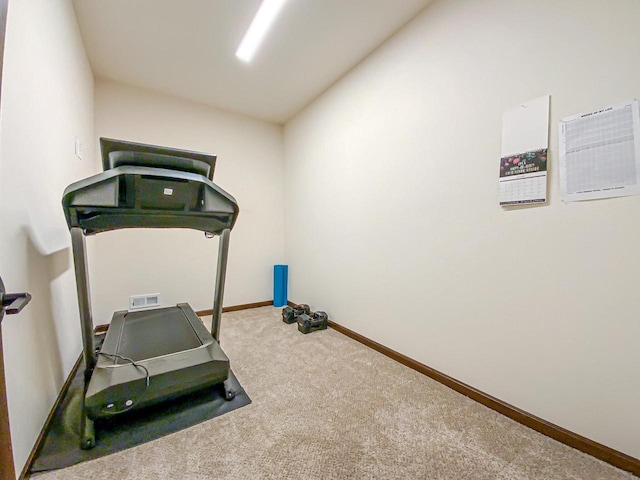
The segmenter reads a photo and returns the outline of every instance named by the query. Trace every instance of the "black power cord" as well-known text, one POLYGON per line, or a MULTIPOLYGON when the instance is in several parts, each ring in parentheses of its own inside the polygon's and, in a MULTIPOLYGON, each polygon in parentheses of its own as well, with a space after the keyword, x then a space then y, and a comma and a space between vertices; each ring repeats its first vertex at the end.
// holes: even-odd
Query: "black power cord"
MULTIPOLYGON (((139 397, 134 401, 129 400, 126 402, 132 402, 126 408, 116 411, 102 410, 109 415, 115 415, 123 413, 130 410, 143 399, 149 388, 150 380, 150 374, 148 369, 144 366, 127 357, 117 354, 106 353, 98 350, 96 353, 106 357, 119 359, 130 363, 134 368, 142 369, 145 373, 145 382, 146 384, 145 389, 139 397)), ((103 369, 115 368, 117 364, 112 366, 107 366, 95 367, 103 369)))

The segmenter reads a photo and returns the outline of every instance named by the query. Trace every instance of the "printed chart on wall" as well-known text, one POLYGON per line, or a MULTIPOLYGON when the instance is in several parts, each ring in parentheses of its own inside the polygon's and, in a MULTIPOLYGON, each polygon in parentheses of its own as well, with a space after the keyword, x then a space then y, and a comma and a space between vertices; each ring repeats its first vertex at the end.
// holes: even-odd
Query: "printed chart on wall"
POLYGON ((503 113, 502 145, 501 152, 499 186, 499 200, 501 206, 507 206, 540 203, 546 202, 547 196, 547 162, 549 119, 549 109, 550 95, 526 102, 503 113))
POLYGON ((640 194, 640 120, 637 101, 633 100, 594 111, 565 118, 560 123, 560 178, 562 198, 564 202, 606 198, 640 194))

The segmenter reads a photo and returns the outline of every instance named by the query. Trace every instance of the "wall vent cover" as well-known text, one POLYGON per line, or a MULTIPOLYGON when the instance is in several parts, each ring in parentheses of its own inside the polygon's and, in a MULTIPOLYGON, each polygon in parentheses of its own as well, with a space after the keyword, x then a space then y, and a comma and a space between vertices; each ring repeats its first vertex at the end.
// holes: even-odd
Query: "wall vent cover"
POLYGON ((160 294, 148 294, 144 295, 135 295, 129 297, 129 310, 134 310, 146 308, 157 307, 161 305, 160 298, 160 294))

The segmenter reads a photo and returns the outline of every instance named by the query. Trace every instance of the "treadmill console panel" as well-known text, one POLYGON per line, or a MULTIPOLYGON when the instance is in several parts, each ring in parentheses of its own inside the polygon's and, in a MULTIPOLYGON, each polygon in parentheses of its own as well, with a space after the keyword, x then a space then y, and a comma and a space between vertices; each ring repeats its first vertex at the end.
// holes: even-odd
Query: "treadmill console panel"
POLYGON ((100 138, 104 172, 72 184, 64 191, 62 203, 69 228, 78 227, 88 234, 123 228, 188 228, 216 234, 233 227, 238 213, 238 207, 234 198, 212 182, 216 156, 204 153, 116 140, 100 138))
POLYGON ((189 228, 217 234, 233 227, 238 213, 238 205, 233 197, 202 175, 157 168, 128 166, 119 166, 70 185, 64 192, 62 203, 69 228, 80 227, 88 234, 124 228, 189 228))
POLYGON ((121 166, 147 166, 188 172, 198 174, 212 180, 216 161, 216 155, 173 148, 150 145, 106 138, 100 138, 103 166, 104 171, 121 166))

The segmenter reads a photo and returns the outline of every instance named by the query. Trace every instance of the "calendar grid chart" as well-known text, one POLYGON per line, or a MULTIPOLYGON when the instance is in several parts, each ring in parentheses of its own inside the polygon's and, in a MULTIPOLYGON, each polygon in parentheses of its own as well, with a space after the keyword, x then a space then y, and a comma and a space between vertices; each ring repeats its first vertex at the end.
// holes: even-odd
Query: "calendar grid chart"
POLYGON ((560 122, 560 178, 563 201, 575 201, 640 194, 640 147, 640 122, 638 114, 638 102, 634 100, 629 102, 566 118, 560 122))

